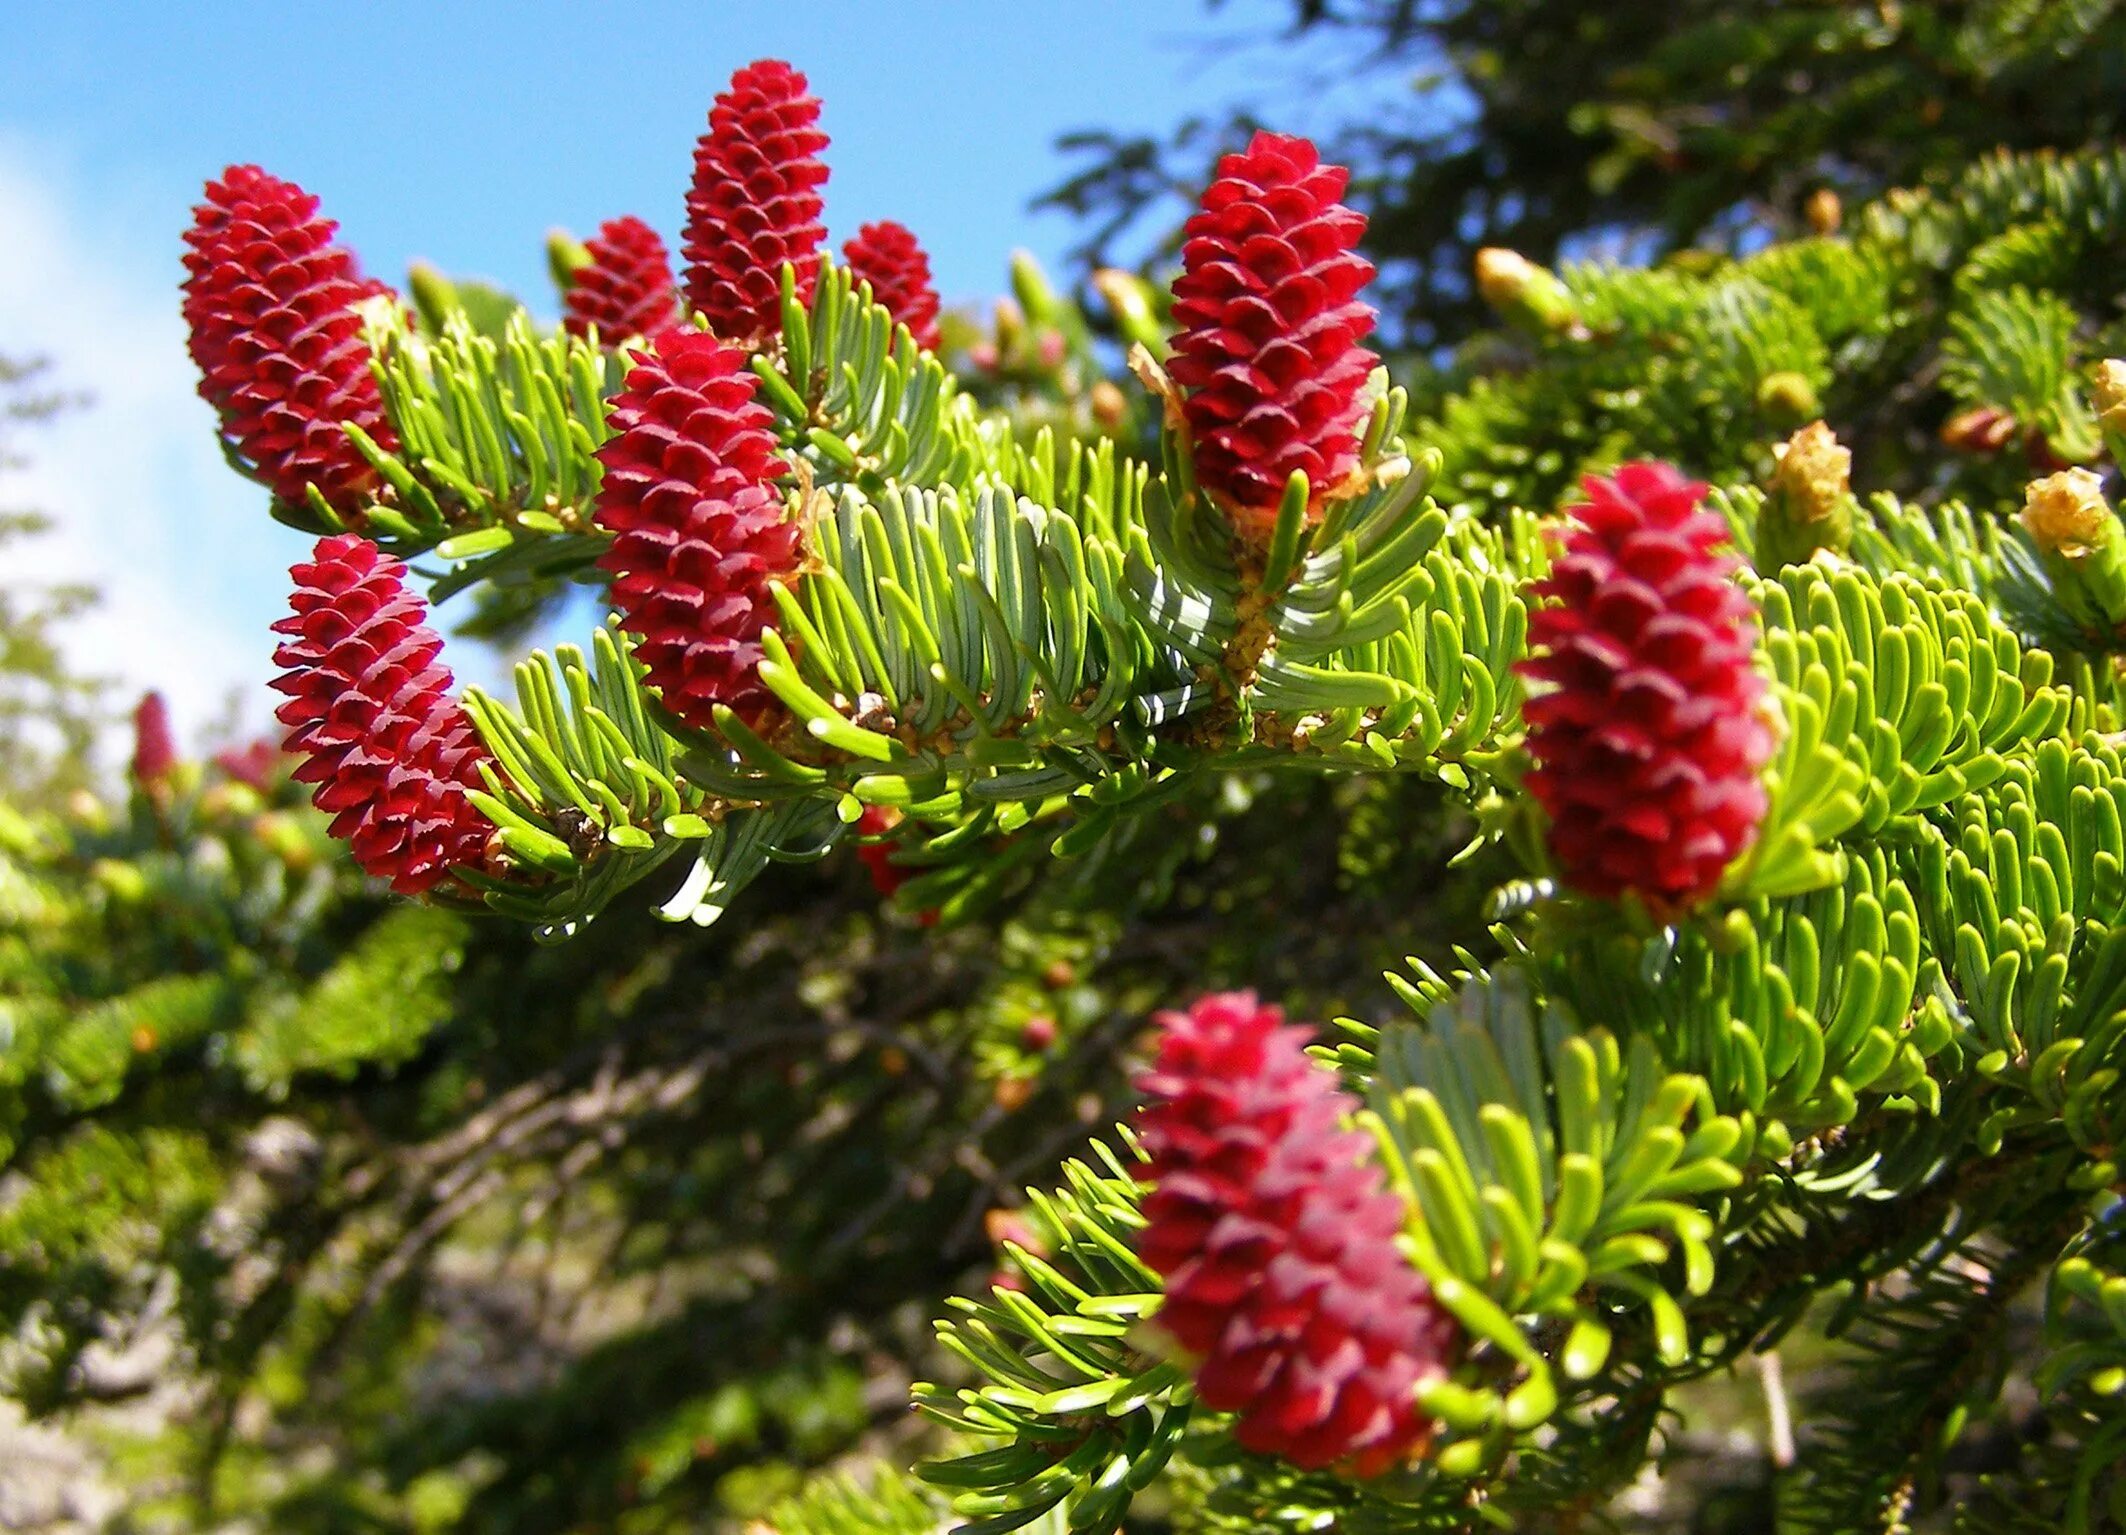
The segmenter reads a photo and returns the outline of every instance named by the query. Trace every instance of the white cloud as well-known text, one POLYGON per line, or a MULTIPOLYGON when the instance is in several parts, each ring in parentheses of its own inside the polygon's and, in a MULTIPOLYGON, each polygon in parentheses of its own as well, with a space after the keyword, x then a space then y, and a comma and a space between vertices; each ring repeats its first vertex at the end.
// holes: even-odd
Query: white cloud
POLYGON ((0 135, 0 353, 48 355, 52 387, 89 394, 90 404, 22 434, 17 444, 31 463, 0 482, 0 501, 39 508, 54 518, 54 532, 10 548, 8 578, 83 580, 101 589, 102 601, 68 629, 64 648, 77 671, 116 677, 129 692, 163 689, 182 735, 193 736, 236 697, 248 727, 269 721, 270 624, 281 609, 287 565, 302 552, 302 536, 268 521, 264 493, 232 473, 219 457, 210 410, 198 399, 179 312, 181 208, 158 196, 130 208, 89 204, 64 166, 34 141, 0 135))

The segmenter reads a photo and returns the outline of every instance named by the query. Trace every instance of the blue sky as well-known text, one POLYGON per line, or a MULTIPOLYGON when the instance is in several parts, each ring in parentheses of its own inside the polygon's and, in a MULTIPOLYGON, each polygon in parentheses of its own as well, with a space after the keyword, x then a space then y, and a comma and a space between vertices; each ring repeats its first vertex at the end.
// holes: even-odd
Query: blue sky
MULTIPOLYGON (((1266 40, 1284 11, 1278 0, 1235 0, 1213 13, 1198 0, 1084 0, 1080 4, 707 0, 686 4, 138 3, 38 5, 11 19, 0 61, 0 353, 50 352, 63 382, 93 393, 96 405, 23 444, 36 462, 0 499, 47 507, 63 526, 29 568, 99 581, 107 596, 74 645, 83 664, 170 692, 182 729, 198 732, 233 691, 254 723, 265 717, 268 635, 300 536, 265 519, 262 494, 220 465, 207 409, 194 398, 176 310, 179 237, 202 179, 234 160, 255 160, 315 191, 372 273, 398 281, 413 258, 505 283, 547 311, 542 234, 633 212, 675 238, 693 145, 711 98, 735 68, 761 55, 784 56, 809 73, 831 135, 828 225, 836 245, 862 221, 897 217, 923 237, 948 300, 998 292, 1014 245, 1058 266, 1073 226, 1026 206, 1067 167, 1053 141, 1074 126, 1156 129, 1282 85, 1291 114, 1308 113, 1306 94, 1289 92, 1296 57, 1266 40)), ((491 665, 460 651, 460 673, 484 677, 491 665)))

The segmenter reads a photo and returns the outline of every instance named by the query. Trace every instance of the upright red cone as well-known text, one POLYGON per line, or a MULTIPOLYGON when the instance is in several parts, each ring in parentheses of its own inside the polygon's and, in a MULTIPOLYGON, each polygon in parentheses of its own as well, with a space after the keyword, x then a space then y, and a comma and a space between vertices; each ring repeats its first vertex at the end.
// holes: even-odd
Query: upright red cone
POLYGON ((159 691, 148 691, 141 699, 133 715, 135 746, 131 767, 133 779, 144 787, 160 782, 177 763, 177 754, 166 703, 159 691))
POLYGON ((1637 895, 1656 916, 1669 917, 1705 900, 1754 838, 1769 804, 1761 774, 1776 745, 1764 711, 1765 683, 1753 666, 1758 619, 1737 581, 1725 522, 1698 504, 1706 489, 1663 463, 1624 465, 1613 478, 1589 477, 1552 571, 1531 589, 1539 601, 1528 623, 1531 657, 1519 669, 1536 686, 1524 709, 1534 767, 1525 781, 1550 818, 1549 847, 1568 883, 1600 898, 1637 895))
POLYGON ((779 60, 760 60, 738 71, 711 108, 708 129, 697 145, 684 242, 686 301, 726 341, 751 344, 780 331, 780 270, 786 262, 795 268, 799 296, 808 300, 816 279, 824 233, 821 190, 829 171, 819 157, 829 138, 817 127, 820 109, 804 75, 779 60))
POLYGON ((186 237, 184 303, 191 352, 202 373, 200 393, 220 410, 225 441, 284 502, 301 505, 313 485, 336 510, 352 511, 378 490, 379 478, 343 430, 357 425, 387 451, 397 447, 371 367, 358 304, 388 289, 360 277, 352 254, 334 242, 337 224, 318 215, 317 198, 253 165, 240 165, 209 184, 186 237))
POLYGON ((292 776, 314 787, 313 803, 333 815, 331 835, 348 842, 358 864, 405 895, 429 892, 456 867, 479 867, 493 829, 464 793, 480 785, 479 764, 489 757, 463 708, 454 698, 452 674, 440 661, 441 638, 426 625, 427 603, 404 585, 403 564, 351 533, 321 539, 311 561, 293 566, 292 614, 272 626, 284 639, 273 659, 284 670, 270 685, 288 697, 275 716, 291 730, 285 748, 304 759, 292 776))
POLYGON ((778 706, 757 675, 763 652, 759 637, 775 616, 769 581, 793 574, 799 562, 799 529, 786 515, 775 479, 786 472, 744 352, 702 332, 672 330, 637 358, 609 411, 614 434, 597 455, 604 466, 596 522, 617 537, 598 565, 614 575, 610 594, 626 629, 639 638, 636 653, 669 712, 694 728, 710 729, 719 703, 756 727, 778 706))
POLYGON ((638 218, 626 216, 602 223, 598 235, 584 244, 591 260, 573 271, 564 302, 564 325, 571 334, 583 337, 593 325, 607 346, 635 336, 652 336, 674 325, 678 318, 677 291, 666 247, 654 230, 638 218))
POLYGON ((1162 1014, 1158 1062, 1137 1084, 1148 1100, 1137 1126, 1150 1163, 1139 1254, 1167 1283, 1157 1322, 1199 1360, 1196 1389, 1205 1406, 1238 1414, 1237 1438, 1244 1447, 1311 1469, 1334 1466, 1368 1477, 1406 1461, 1423 1447, 1433 1427, 1416 1406, 1416 1389, 1445 1372, 1459 1349, 1459 1329, 1395 1246, 1407 1212, 1385 1185, 1368 1137, 1341 1122, 1358 1104, 1305 1055, 1306 1030, 1284 1025, 1281 1012, 1244 992, 1207 996, 1186 1011, 1162 1014))
POLYGON ((892 220, 863 225, 856 236, 845 243, 844 255, 855 277, 870 284, 875 300, 910 331, 918 346, 935 351, 939 340, 937 320, 941 302, 933 286, 929 259, 912 231, 892 220))
POLYGON ((1174 285, 1176 334, 1168 374, 1186 392, 1183 413, 1193 438, 1197 480, 1246 537, 1267 538, 1291 473, 1303 469, 1309 478, 1311 519, 1357 469, 1366 382, 1377 359, 1359 343, 1371 331, 1375 312, 1358 297, 1375 270, 1355 249, 1367 221, 1340 201, 1349 171, 1323 163, 1309 140, 1263 132, 1242 152, 1227 156, 1184 231, 1183 272, 1174 285))

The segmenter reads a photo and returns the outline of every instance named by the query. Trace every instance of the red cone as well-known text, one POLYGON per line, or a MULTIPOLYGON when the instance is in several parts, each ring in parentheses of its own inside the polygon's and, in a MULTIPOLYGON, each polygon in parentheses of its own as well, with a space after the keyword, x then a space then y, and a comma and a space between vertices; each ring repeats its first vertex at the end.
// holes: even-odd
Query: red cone
POLYGON ((1149 1101, 1137 1122, 1152 1181, 1138 1252, 1167 1282, 1158 1323, 1200 1360, 1196 1387, 1206 1407, 1237 1413, 1240 1444, 1309 1469, 1334 1466, 1368 1477, 1406 1461, 1423 1446, 1432 1428, 1413 1400, 1420 1384, 1445 1372, 1458 1347, 1459 1330, 1394 1244, 1407 1212, 1385 1188, 1367 1136, 1340 1123, 1358 1104, 1304 1054, 1305 1033, 1244 992, 1204 997, 1187 1011, 1164 1013, 1158 1062, 1137 1084, 1149 1101))
POLYGON ((1634 892, 1657 915, 1670 916, 1711 896, 1727 868, 1750 844, 1768 809, 1762 772, 1776 744, 1762 709, 1765 685, 1753 664, 1757 624, 1754 608, 1734 578, 1740 562, 1728 553, 1725 521, 1698 506, 1705 489, 1663 463, 1633 463, 1608 478, 1590 477, 1551 573, 1532 588, 1543 603, 1529 617, 1530 658, 1519 669, 1538 687, 1525 706, 1529 752, 1537 764, 1525 781, 1550 818, 1549 846, 1566 880, 1585 892, 1610 899, 1634 892))

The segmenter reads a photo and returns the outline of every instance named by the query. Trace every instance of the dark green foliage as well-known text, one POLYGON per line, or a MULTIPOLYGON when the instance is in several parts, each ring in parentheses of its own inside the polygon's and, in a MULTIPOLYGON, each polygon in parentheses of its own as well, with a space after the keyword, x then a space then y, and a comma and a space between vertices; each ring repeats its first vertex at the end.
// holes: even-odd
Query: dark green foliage
MULTIPOLYGON (((1260 45, 1294 47, 1295 71, 1357 72, 1366 108, 1318 137, 1327 156, 1358 168, 1357 199, 1373 219, 1367 247, 1383 268, 1388 334, 1414 348, 1462 340, 1483 318, 1468 276, 1477 249, 1502 245, 1544 262, 1592 246, 1650 255, 1699 243, 1724 245, 1764 231, 1801 235, 1809 195, 1827 188, 1851 203, 1956 172, 1991 149, 2076 148, 2116 138, 2126 89, 2126 14, 2102 0, 1908 0, 1887 6, 1838 0, 1774 3, 1692 0, 1623 5, 1574 0, 1294 0, 1276 7, 1288 20, 1260 45)), ((1258 116, 1274 119, 1276 100, 1227 122, 1192 120, 1167 137, 1088 132, 1065 141, 1091 162, 1046 199, 1089 219, 1088 251, 1101 257, 1143 218, 1157 234, 1206 180, 1217 151, 1237 146, 1258 116)))

